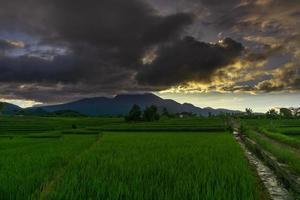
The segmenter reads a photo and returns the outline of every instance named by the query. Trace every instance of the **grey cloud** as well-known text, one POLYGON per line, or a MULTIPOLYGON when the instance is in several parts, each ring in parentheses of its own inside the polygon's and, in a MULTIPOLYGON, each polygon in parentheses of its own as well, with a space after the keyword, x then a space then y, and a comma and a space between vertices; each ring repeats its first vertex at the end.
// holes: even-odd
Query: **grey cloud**
MULTIPOLYGON (((10 85, 15 83, 22 84, 32 84, 36 85, 51 84, 54 92, 49 92, 49 87, 41 87, 37 90, 29 91, 22 88, 14 89, 14 93, 27 98, 26 93, 30 94, 37 93, 32 98, 38 99, 43 90, 48 91, 48 98, 55 94, 59 96, 71 96, 76 87, 81 83, 81 93, 100 93, 105 92, 111 94, 122 90, 143 89, 143 86, 136 86, 134 75, 141 64, 142 55, 150 48, 171 41, 180 37, 183 30, 193 22, 193 16, 187 13, 178 13, 165 16, 159 15, 157 11, 143 1, 135 0, 105 0, 101 1, 95 0, 90 1, 78 0, 71 1, 65 0, 5 0, 0 2, 0 31, 25 34, 37 39, 40 45, 47 45, 50 50, 43 50, 39 48, 34 51, 27 47, 25 55, 14 57, 0 57, 0 82, 10 85), (50 49, 58 47, 69 50, 64 54, 56 53, 50 49), (57 83, 67 85, 69 89, 64 89, 57 93, 56 87, 57 83)), ((0 41, 0 48, 9 48, 0 41)), ((47 101, 46 92, 42 100, 47 101)))
MULTIPOLYGON (((0 91, 3 95, 10 94, 21 97, 37 99, 44 101, 52 101, 61 97, 61 99, 77 98, 82 95, 112 94, 123 91, 158 90, 190 81, 204 82, 213 84, 215 71, 233 63, 238 59, 244 59, 248 62, 266 61, 271 57, 281 53, 294 54, 298 50, 299 39, 295 33, 299 32, 298 11, 300 5, 295 1, 272 0, 270 4, 262 4, 267 1, 215 0, 181 0, 171 2, 152 0, 154 7, 142 0, 93 0, 89 1, 79 0, 2 0, 0 4, 0 32, 26 34, 37 40, 40 47, 46 45, 50 50, 32 49, 28 48, 23 55, 12 57, 0 56, 0 83, 9 87, 0 91), (151 63, 145 64, 141 62, 146 53, 156 48, 156 59, 151 63), (212 44, 210 38, 216 39, 220 31, 226 38, 223 44, 212 44), (14 84, 21 85, 33 85, 28 88, 11 88, 14 84), (64 54, 50 48, 66 49, 64 54), (202 41, 197 37, 184 37, 189 35, 203 37, 202 41), (248 36, 254 36, 251 41, 244 39, 248 36), (164 8, 169 11, 163 13, 164 8)), ((265 82, 252 90, 271 91, 272 83, 265 82)), ((292 82, 279 89, 296 88, 299 81, 294 80, 294 85, 292 82)), ((5 40, 0 40, 0 49, 7 49, 11 48, 5 40)), ((241 90, 250 90, 249 87, 236 86, 241 90)), ((289 77, 285 76, 280 79, 283 83, 289 77)))
POLYGON ((244 48, 241 44, 229 38, 224 39, 223 43, 214 44, 210 44, 198 41, 191 37, 187 37, 183 39, 175 41, 172 43, 161 47, 157 53, 158 57, 150 64, 140 70, 137 76, 139 83, 148 85, 167 86, 175 85, 191 81, 210 82, 213 74, 216 70, 234 62, 243 52, 244 48))

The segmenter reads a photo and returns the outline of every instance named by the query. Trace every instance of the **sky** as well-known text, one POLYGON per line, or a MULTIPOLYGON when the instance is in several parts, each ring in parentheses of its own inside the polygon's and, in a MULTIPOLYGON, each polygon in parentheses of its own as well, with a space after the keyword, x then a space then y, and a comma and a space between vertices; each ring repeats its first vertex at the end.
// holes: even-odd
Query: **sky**
POLYGON ((39 104, 53 104, 71 101, 87 97, 102 96, 112 96, 122 93, 135 93, 152 92, 164 98, 170 98, 180 102, 188 102, 200 107, 208 107, 244 110, 247 106, 256 111, 263 112, 274 107, 282 107, 299 106, 300 84, 300 0, 128 0, 21 0, 0 0, 0 100, 14 103, 23 107, 39 104))

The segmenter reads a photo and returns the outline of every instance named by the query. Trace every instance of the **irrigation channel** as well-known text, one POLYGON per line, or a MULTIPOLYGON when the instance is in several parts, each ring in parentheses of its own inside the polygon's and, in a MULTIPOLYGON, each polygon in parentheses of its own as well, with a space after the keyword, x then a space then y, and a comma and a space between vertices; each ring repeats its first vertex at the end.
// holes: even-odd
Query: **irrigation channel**
POLYGON ((241 134, 240 134, 238 126, 234 125, 234 129, 233 134, 236 140, 240 145, 244 152, 246 157, 251 165, 256 169, 256 172, 268 193, 271 200, 294 200, 294 198, 288 191, 277 176, 275 172, 269 167, 265 164, 265 162, 261 160, 251 151, 249 149, 245 143, 243 139, 241 134))

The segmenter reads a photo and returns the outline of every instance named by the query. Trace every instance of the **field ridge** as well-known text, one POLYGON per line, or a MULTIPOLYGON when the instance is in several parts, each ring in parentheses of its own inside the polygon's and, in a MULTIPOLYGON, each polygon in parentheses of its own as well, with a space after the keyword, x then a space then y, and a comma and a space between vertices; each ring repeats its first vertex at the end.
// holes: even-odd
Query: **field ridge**
POLYGON ((283 148, 288 149, 298 154, 300 154, 300 149, 297 148, 293 146, 287 144, 278 140, 272 138, 266 134, 262 132, 258 131, 256 131, 257 134, 264 139, 277 145, 283 148))
POLYGON ((50 181, 46 182, 43 186, 41 191, 36 191, 33 196, 33 199, 37 199, 42 200, 47 199, 48 194, 52 191, 57 181, 59 181, 61 177, 65 174, 66 169, 71 165, 71 163, 83 154, 89 151, 94 145, 98 143, 98 142, 102 136, 103 135, 99 133, 97 139, 88 147, 78 154, 65 165, 59 169, 58 168, 58 172, 51 177, 53 178, 50 178, 50 181))

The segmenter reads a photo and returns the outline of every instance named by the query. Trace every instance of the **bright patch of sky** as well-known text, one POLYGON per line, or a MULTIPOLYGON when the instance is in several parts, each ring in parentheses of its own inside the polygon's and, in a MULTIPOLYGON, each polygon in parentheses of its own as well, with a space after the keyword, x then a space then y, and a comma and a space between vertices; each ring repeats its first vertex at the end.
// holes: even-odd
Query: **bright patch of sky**
POLYGON ((32 100, 28 100, 12 99, 4 99, 0 98, 0 102, 5 102, 13 104, 18 106, 22 108, 26 108, 31 107, 33 106, 42 104, 41 102, 37 102, 32 100))
POLYGON ((222 108, 230 109, 235 110, 239 110, 243 111, 247 108, 252 108, 256 112, 265 112, 271 108, 286 107, 300 107, 300 94, 279 93, 277 94, 273 93, 256 95, 250 94, 236 94, 232 93, 228 94, 220 93, 195 93, 191 94, 187 93, 188 94, 180 93, 157 93, 155 94, 165 99, 172 99, 180 103, 191 103, 196 106, 203 108, 203 107, 222 108))

